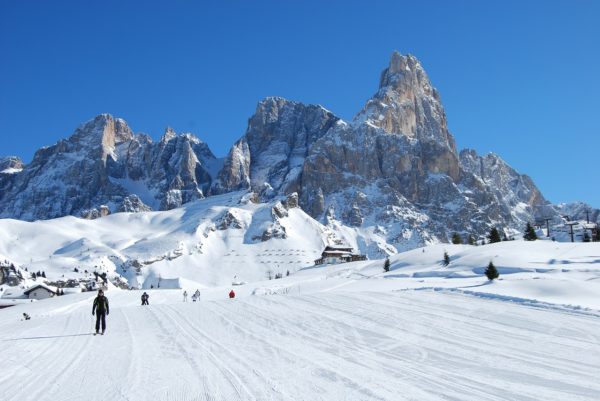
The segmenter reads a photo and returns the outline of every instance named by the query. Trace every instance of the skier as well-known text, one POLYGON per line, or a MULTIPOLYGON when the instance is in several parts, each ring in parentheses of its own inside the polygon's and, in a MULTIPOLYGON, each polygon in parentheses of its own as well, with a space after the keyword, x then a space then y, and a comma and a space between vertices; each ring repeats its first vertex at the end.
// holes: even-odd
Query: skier
POLYGON ((187 291, 184 290, 183 297, 183 302, 187 302, 187 295, 188 297, 187 291))
POLYGON ((197 289, 194 294, 195 295, 197 300, 200 301, 201 294, 199 290, 197 289))
POLYGON ((104 296, 102 288, 98 292, 98 296, 94 300, 93 305, 92 316, 97 312, 95 330, 98 335, 100 327, 100 323, 102 323, 102 336, 106 329, 106 322, 105 318, 109 313, 109 304, 108 299, 104 296))
POLYGON ((142 303, 142 305, 149 305, 148 301, 149 297, 149 295, 145 292, 144 292, 141 297, 142 303))
POLYGON ((23 316, 24 320, 30 320, 30 316, 26 313, 23 313, 23 316))
POLYGON ((196 302, 197 299, 196 294, 193 294, 192 297, 191 296, 193 302, 196 302))
POLYGON ((235 298, 235 293, 233 289, 229 292, 229 298, 231 299, 235 298))

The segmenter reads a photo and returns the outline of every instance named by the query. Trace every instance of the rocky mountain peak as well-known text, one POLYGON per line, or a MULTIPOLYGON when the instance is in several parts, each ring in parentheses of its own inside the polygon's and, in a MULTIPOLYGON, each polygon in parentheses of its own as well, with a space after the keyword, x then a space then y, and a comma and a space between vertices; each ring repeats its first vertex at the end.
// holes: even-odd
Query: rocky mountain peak
POLYGON ((432 85, 426 73, 418 59, 411 55, 403 56, 397 51, 392 54, 388 67, 382 71, 378 92, 368 100, 364 107, 354 118, 354 124, 363 124, 382 129, 385 133, 405 136, 411 140, 426 143, 431 143, 444 148, 457 157, 454 139, 448 130, 445 112, 438 94, 432 85))
POLYGON ((407 81, 413 81, 412 83, 421 81, 424 83, 430 84, 427 76, 418 59, 411 55, 403 55, 397 51, 394 51, 390 59, 389 66, 381 73, 379 88, 384 88, 391 87, 397 90, 401 90, 402 88, 400 84, 407 81))
POLYGON ((177 133, 170 127, 165 128, 165 132, 159 141, 164 143, 168 142, 176 137, 177 137, 177 133))
POLYGON ((0 173, 4 172, 9 173, 17 172, 23 169, 24 164, 20 158, 16 156, 8 156, 4 157, 0 157, 0 173))

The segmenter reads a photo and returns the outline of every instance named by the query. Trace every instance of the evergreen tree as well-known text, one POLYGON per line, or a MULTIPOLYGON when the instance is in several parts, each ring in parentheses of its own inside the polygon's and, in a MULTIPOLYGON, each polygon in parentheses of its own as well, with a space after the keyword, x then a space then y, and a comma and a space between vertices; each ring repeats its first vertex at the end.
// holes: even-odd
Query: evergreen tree
POLYGON ((528 222, 526 226, 525 232, 523 238, 528 241, 533 241, 538 239, 537 235, 532 225, 528 222))
POLYGON ((499 233, 497 229, 494 227, 492 227, 488 236, 489 243, 494 243, 501 242, 501 238, 499 233))
POLYGON ((468 237, 468 241, 467 239, 469 245, 476 245, 476 242, 474 236, 470 234, 468 237))
POLYGON ((499 274, 497 270, 492 261, 490 261, 488 266, 486 270, 485 269, 485 274, 490 281, 495 279, 499 277, 499 274))
POLYGON ((448 266, 450 263, 450 258, 447 252, 445 250, 444 254, 443 261, 444 266, 448 266))
POLYGON ((455 244, 462 244, 463 242, 461 237, 458 233, 454 232, 452 236, 452 243, 455 244))
POLYGON ((42 276, 44 278, 46 278, 45 271, 42 271, 41 277, 42 276))
POLYGON ((385 272, 389 272, 390 268, 390 262, 389 258, 386 258, 385 262, 384 263, 384 270, 385 272))

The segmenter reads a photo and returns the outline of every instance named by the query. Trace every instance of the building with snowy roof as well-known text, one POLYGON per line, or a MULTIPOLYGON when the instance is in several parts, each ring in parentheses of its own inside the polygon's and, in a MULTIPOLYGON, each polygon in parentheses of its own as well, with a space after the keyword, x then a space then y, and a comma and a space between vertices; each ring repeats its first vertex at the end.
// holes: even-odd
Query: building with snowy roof
POLYGON ((334 264, 350 262, 355 261, 366 260, 366 256, 354 253, 354 251, 352 247, 334 245, 332 246, 326 246, 325 250, 321 253, 321 258, 315 260, 315 265, 328 264, 334 264))
POLYGON ((58 294, 55 288, 48 286, 44 284, 36 284, 22 293, 30 299, 34 299, 38 300, 50 298, 58 294))

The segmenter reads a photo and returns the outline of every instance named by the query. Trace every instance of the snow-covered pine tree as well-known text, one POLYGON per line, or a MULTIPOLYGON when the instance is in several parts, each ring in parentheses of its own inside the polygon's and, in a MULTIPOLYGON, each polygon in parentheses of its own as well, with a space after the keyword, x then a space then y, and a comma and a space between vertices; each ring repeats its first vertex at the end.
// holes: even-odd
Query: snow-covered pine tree
POLYGON ((491 281, 499 277, 499 273, 496 268, 492 261, 490 261, 485 271, 485 274, 490 281, 491 281))
POLYGON ((385 262, 384 263, 384 270, 385 272, 389 272, 390 268, 390 262, 389 258, 386 258, 385 262))

